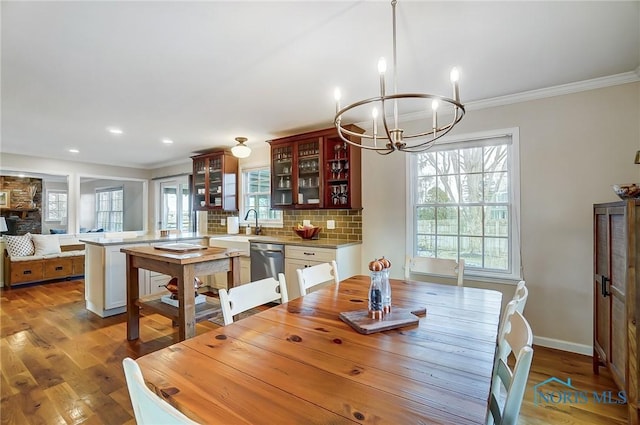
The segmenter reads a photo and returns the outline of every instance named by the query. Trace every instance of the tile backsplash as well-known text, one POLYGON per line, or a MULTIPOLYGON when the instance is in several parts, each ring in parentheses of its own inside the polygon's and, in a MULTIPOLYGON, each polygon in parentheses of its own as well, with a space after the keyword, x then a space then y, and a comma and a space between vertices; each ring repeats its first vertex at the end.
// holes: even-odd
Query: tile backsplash
MULTIPOLYGON (((262 234, 269 236, 296 236, 292 229, 298 224, 302 224, 304 220, 310 220, 311 224, 322 227, 320 234, 320 239, 342 239, 358 241, 362 241, 362 210, 332 210, 283 210, 283 228, 263 227, 262 234), (335 220, 335 229, 327 230, 327 220, 335 220)), ((227 233, 226 225, 220 225, 221 219, 225 219, 230 216, 238 216, 238 213, 219 211, 209 211, 207 217, 207 228, 209 233, 227 233)), ((244 226, 240 226, 240 233, 244 233, 244 226)))

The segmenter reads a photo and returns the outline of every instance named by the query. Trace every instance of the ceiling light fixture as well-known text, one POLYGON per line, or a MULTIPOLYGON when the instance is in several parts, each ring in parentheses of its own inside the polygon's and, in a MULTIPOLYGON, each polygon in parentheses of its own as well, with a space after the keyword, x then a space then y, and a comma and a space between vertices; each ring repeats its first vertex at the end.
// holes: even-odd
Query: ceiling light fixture
POLYGON ((244 137, 236 137, 235 139, 238 143, 238 144, 231 148, 231 151, 234 156, 238 158, 246 158, 250 155, 251 151, 249 147, 244 144, 248 139, 244 137))
POLYGON ((162 143, 169 145, 174 143, 173 140, 165 138, 163 140, 162 138, 162 143))
POLYGON ((108 132, 115 135, 119 135, 123 134, 123 130, 122 130, 118 128, 112 127, 107 129, 108 132))
POLYGON ((71 153, 75 154, 79 153, 79 150, 78 149, 70 148, 72 149, 67 150, 71 153))
POLYGON ((452 69, 450 76, 453 87, 453 98, 448 98, 440 95, 416 93, 397 93, 396 24, 396 0, 392 0, 393 42, 393 94, 386 94, 385 83, 386 61, 382 57, 378 63, 378 69, 380 76, 380 96, 370 98, 358 101, 341 108, 340 103, 341 94, 338 88, 335 92, 336 108, 334 124, 341 139, 352 145, 363 149, 372 150, 384 155, 397 151, 412 152, 420 152, 431 148, 436 140, 447 134, 463 117, 465 113, 465 106, 460 102, 458 82, 459 73, 456 68, 452 69), (399 101, 414 101, 425 102, 425 109, 430 106, 432 119, 422 125, 422 129, 414 133, 404 134, 404 130, 398 127, 399 101), (373 123, 371 132, 360 134, 349 130, 342 125, 343 115, 349 111, 353 112, 369 105, 373 105, 372 114, 373 123), (438 123, 438 115, 448 117, 450 113, 451 120, 444 125, 438 123), (382 135, 378 135, 378 116, 382 122, 382 135), (349 136, 360 139, 360 143, 350 141, 349 136), (387 117, 388 105, 392 108, 392 114, 387 117), (393 129, 388 121, 392 119, 393 129))

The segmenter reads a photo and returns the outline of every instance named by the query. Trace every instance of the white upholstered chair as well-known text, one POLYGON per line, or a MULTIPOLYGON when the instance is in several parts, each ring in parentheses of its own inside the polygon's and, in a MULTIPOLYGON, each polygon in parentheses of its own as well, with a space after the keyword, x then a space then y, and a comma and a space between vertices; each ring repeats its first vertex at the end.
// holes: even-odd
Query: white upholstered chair
POLYGON ((505 425, 516 425, 525 391, 533 356, 532 341, 533 337, 531 329, 528 323, 521 313, 515 309, 515 304, 512 300, 510 304, 514 303, 506 322, 504 336, 498 346, 498 352, 507 354, 497 356, 493 374, 492 389, 489 402, 488 424, 505 425), (515 356, 515 363, 512 370, 506 359, 511 353, 515 356))
POLYGON ((248 283, 231 288, 228 292, 225 288, 219 290, 219 295, 225 326, 233 323, 233 316, 255 307, 275 301, 288 302, 288 298, 285 277, 283 273, 278 273, 278 280, 272 277, 248 283))
POLYGON ((142 373, 136 361, 130 358, 123 359, 123 366, 128 389, 136 421, 138 425, 149 425, 190 424, 197 425, 198 423, 192 420, 187 417, 161 398, 148 388, 144 381, 142 373))
POLYGON ((405 280, 416 279, 416 275, 425 275, 443 276, 453 278, 458 286, 463 286, 464 270, 464 258, 457 261, 451 259, 447 259, 420 257, 411 257, 407 256, 405 263, 405 280))
POLYGON ((327 282, 332 281, 338 284, 339 280, 337 264, 334 260, 329 263, 323 263, 313 266, 300 269, 297 269, 297 275, 300 292, 300 295, 303 296, 307 294, 307 290, 312 287, 327 282))

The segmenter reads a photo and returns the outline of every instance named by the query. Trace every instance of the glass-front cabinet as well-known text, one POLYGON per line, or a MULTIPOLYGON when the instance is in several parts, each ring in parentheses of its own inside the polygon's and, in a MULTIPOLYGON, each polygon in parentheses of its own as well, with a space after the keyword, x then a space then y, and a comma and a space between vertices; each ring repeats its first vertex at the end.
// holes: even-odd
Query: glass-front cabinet
POLYGON ((193 210, 202 210, 219 209, 227 211, 237 211, 238 187, 237 183, 238 177, 238 160, 228 152, 224 151, 219 151, 193 157, 193 210))
POLYGON ((270 141, 271 147, 272 181, 272 207, 276 209, 286 209, 290 208, 305 209, 341 208, 346 209, 361 208, 360 149, 342 141, 334 128, 322 130, 270 141))

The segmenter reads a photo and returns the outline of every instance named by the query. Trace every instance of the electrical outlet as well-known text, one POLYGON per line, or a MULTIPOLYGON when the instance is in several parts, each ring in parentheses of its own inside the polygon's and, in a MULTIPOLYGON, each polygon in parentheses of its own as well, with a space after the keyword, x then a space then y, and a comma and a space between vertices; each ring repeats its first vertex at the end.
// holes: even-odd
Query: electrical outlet
POLYGON ((224 226, 225 224, 226 226, 226 219, 222 218, 224 219, 220 219, 220 225, 224 226))
POLYGON ((328 230, 332 230, 335 229, 335 220, 327 220, 327 228, 328 230))

